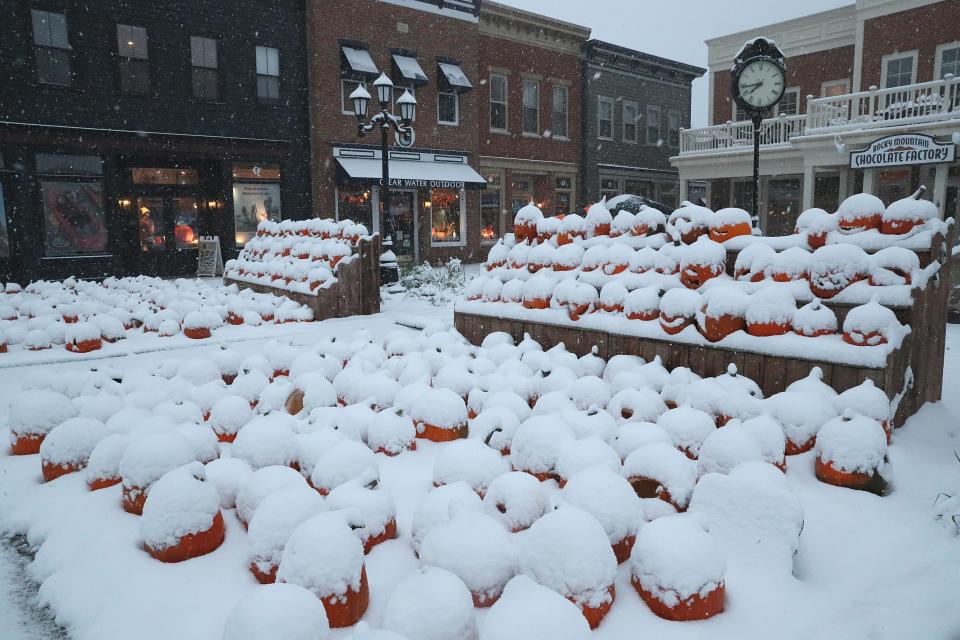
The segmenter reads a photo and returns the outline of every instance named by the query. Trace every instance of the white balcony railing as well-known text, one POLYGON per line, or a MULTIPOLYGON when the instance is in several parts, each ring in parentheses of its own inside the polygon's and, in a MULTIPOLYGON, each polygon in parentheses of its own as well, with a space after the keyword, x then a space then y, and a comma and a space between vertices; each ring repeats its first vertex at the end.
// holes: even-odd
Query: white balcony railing
MULTIPOLYGON (((845 95, 807 99, 807 114, 766 119, 761 124, 760 142, 763 147, 788 144, 791 137, 853 130, 915 124, 957 119, 960 127, 960 78, 950 77, 940 80, 887 89, 877 89, 845 95)), ((745 150, 753 148, 753 127, 751 122, 743 121, 681 131, 680 154, 700 154, 730 150, 745 150)))

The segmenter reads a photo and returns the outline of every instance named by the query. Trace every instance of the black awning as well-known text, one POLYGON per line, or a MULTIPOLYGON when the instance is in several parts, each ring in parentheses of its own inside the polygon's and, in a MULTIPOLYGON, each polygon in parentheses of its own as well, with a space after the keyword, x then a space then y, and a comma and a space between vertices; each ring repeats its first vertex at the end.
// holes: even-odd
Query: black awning
POLYGON ((392 57, 395 73, 397 78, 402 79, 402 84, 411 84, 414 86, 420 86, 428 83, 428 78, 417 60, 415 56, 399 53, 394 53, 392 57))
POLYGON ((353 46, 341 45, 342 67, 342 76, 350 78, 363 80, 375 77, 380 73, 367 50, 353 46))
POLYGON ((466 92, 472 90, 473 86, 459 65, 451 62, 438 62, 440 73, 441 83, 446 90, 454 92, 466 92))

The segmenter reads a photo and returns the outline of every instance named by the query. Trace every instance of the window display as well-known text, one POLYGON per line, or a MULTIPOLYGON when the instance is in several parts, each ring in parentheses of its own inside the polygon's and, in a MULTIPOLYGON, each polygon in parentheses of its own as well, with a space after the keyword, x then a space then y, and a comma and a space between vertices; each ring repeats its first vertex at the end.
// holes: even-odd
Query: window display
POLYGON ((50 257, 65 257, 104 253, 107 249, 107 232, 103 200, 103 187, 101 183, 72 180, 42 180, 40 184, 45 232, 45 256, 50 257))
POLYGON ((361 186, 354 187, 341 187, 337 189, 337 220, 344 220, 348 219, 366 226, 368 230, 373 230, 372 217, 371 192, 369 188, 361 186))
POLYGON ((279 183, 259 182, 235 182, 233 186, 234 219, 235 225, 235 241, 238 246, 242 246, 251 237, 255 234, 258 224, 262 221, 267 219, 278 222, 281 218, 281 195, 279 183))
POLYGON ((431 189, 430 194, 430 200, 424 204, 426 210, 430 212, 431 224, 431 236, 433 243, 459 243, 462 239, 462 222, 461 191, 452 189, 431 189))
POLYGON ((163 199, 158 197, 142 197, 137 199, 138 224, 141 250, 146 253, 153 253, 163 251, 166 247, 166 227, 163 209, 163 199))

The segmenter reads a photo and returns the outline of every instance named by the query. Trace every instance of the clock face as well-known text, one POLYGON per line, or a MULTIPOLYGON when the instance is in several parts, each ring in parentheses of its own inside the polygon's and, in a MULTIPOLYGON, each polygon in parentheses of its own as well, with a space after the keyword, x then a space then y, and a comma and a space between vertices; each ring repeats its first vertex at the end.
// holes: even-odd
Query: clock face
POLYGON ((738 79, 738 86, 740 99, 749 106, 759 110, 766 109, 777 103, 780 99, 784 91, 784 77, 781 68, 769 60, 760 59, 748 63, 741 72, 738 79))

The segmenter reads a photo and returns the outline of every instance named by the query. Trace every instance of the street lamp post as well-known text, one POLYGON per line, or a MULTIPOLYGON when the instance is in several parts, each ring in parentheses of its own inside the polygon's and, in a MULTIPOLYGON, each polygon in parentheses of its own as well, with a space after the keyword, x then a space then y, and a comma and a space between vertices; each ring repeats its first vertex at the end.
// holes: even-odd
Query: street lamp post
MULTIPOLYGON (((391 100, 394 86, 387 74, 381 74, 379 78, 373 83, 380 109, 365 123, 371 95, 363 85, 359 85, 350 95, 358 122, 357 129, 358 136, 362 137, 379 127, 381 133, 382 183, 381 191, 382 209, 385 213, 384 220, 389 220, 391 200, 389 169, 389 153, 388 136, 392 129, 405 140, 413 140, 413 129, 411 124, 416 112, 416 100, 407 89, 395 103, 400 112, 399 117, 389 112, 387 108, 391 100)), ((389 230, 392 236, 392 223, 389 230)))

